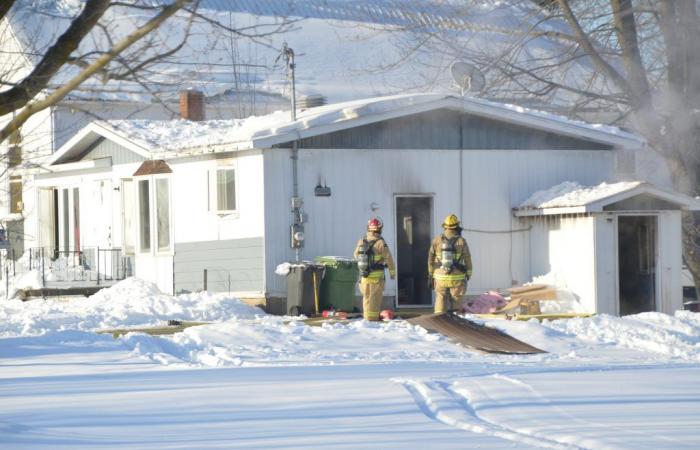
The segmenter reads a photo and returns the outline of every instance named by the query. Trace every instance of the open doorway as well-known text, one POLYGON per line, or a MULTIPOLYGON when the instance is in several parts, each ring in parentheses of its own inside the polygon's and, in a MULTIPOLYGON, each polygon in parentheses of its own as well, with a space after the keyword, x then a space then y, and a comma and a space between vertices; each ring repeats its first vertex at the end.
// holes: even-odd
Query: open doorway
POLYGON ((432 305, 432 295, 427 282, 427 259, 431 238, 432 209, 433 205, 432 197, 426 196, 396 196, 396 237, 397 253, 396 257, 397 269, 397 307, 408 307, 428 306, 432 305))
POLYGON ((627 315, 656 310, 656 283, 657 251, 657 216, 618 216, 618 265, 619 287, 619 315, 627 315))

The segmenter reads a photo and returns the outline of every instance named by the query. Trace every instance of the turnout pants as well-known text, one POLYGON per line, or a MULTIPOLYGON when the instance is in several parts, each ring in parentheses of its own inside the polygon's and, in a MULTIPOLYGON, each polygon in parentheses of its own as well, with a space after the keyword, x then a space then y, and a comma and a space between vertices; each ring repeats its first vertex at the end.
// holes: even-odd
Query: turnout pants
POLYGON ((379 320, 379 315, 385 282, 385 279, 368 281, 366 278, 362 278, 360 282, 360 288, 363 298, 363 317, 367 320, 374 321, 379 320))
POLYGON ((454 281, 441 281, 435 280, 435 304, 434 313, 442 313, 457 309, 462 305, 460 305, 461 297, 466 293, 466 282, 463 281, 455 283, 454 281))

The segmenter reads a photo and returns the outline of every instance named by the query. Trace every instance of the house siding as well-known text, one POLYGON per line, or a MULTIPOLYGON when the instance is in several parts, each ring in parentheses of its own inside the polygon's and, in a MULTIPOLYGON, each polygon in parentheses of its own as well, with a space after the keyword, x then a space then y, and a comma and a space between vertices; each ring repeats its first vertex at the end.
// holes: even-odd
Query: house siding
POLYGON ((207 269, 207 291, 214 292, 258 291, 263 291, 264 262, 263 257, 263 237, 181 243, 175 243, 174 270, 174 293, 199 291, 204 289, 203 271, 207 269))
POLYGON ((102 159, 100 158, 112 157, 112 165, 126 164, 144 161, 145 158, 131 151, 124 147, 109 140, 101 139, 100 140, 76 160, 80 161, 102 159))
MULTIPOLYGON (((614 152, 537 150, 528 151, 506 150, 361 150, 345 151, 340 149, 304 150, 299 151, 299 190, 304 203, 306 241, 300 258, 308 260, 320 255, 350 256, 358 239, 364 233, 368 217, 379 216, 384 222, 384 237, 395 254, 395 194, 429 195, 433 197, 432 234, 438 233, 444 216, 453 212, 461 217, 474 262, 474 275, 468 286, 470 295, 491 289, 510 287, 512 282, 520 283, 550 272, 549 268, 543 267, 531 271, 528 265, 528 233, 520 230, 525 226, 513 221, 512 210, 537 191, 572 179, 589 186, 613 178, 614 152), (333 191, 330 197, 315 197, 314 188, 318 183, 325 184, 333 191)), ((265 152, 265 228, 267 271, 266 291, 282 296, 286 291, 286 279, 274 273, 276 265, 285 261, 294 261, 295 254, 289 245, 289 227, 292 218, 289 210, 292 182, 292 173, 288 150, 265 152)), ((385 295, 394 295, 396 284, 393 280, 387 280, 385 295)))
MULTIPOLYGON (((590 141, 538 130, 501 121, 445 110, 437 110, 430 112, 383 121, 350 129, 302 139, 299 144, 300 148, 314 149, 325 148, 356 149, 514 149, 520 150, 541 149, 574 150, 609 150, 610 146, 590 141)), ((289 147, 288 143, 280 147, 289 147)))

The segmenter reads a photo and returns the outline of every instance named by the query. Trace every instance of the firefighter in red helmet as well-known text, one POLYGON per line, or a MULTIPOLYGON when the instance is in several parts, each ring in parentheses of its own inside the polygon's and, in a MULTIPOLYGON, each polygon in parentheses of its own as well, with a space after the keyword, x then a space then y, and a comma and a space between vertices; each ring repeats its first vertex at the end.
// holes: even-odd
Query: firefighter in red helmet
POLYGON ((395 279, 395 266, 390 250, 381 235, 383 225, 380 219, 373 218, 368 221, 366 236, 359 240, 354 253, 360 273, 360 288, 363 298, 363 315, 366 320, 380 320, 380 310, 385 282, 385 268, 389 270, 390 279, 395 279))

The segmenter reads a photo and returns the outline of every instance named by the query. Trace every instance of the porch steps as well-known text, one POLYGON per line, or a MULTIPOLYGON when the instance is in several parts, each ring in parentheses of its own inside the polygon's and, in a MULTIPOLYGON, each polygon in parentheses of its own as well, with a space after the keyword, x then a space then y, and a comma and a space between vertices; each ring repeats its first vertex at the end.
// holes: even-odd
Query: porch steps
POLYGON ((26 301, 41 298, 45 299, 50 298, 78 297, 81 296, 86 297, 91 296, 102 289, 112 286, 111 282, 110 284, 106 284, 86 286, 58 287, 47 287, 35 289, 22 289, 18 290, 16 297, 21 299, 22 301, 26 301))

